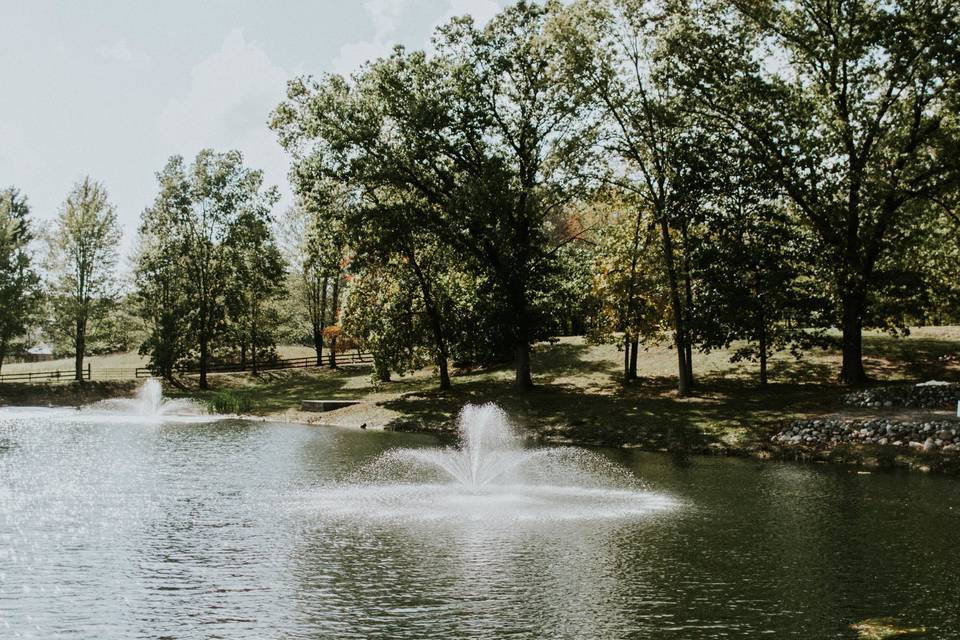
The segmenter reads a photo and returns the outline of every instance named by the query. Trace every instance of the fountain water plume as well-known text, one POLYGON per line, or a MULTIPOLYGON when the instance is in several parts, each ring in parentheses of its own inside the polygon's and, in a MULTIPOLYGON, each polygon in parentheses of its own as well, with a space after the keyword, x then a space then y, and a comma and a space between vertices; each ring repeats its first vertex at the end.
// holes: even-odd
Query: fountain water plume
POLYGON ((465 486, 479 488, 490 484, 537 455, 537 451, 525 451, 520 440, 511 429, 507 416, 500 408, 492 404, 465 406, 459 417, 460 442, 458 447, 439 449, 401 449, 388 454, 391 459, 398 461, 406 460, 440 469, 452 479, 465 486))
POLYGON ((328 515, 337 516, 446 522, 545 521, 636 517, 672 508, 677 504, 672 498, 643 488, 633 475, 600 455, 575 447, 549 448, 526 448, 502 409, 493 404, 465 406, 459 416, 459 442, 456 446, 441 448, 398 448, 386 452, 364 467, 345 484, 323 489, 318 497, 320 508, 328 515))
POLYGON ((185 399, 164 399, 161 382, 154 378, 148 378, 140 388, 133 399, 112 399, 100 401, 88 406, 84 410, 100 413, 113 413, 145 418, 160 418, 172 416, 202 416, 207 414, 206 408, 194 401, 185 399))

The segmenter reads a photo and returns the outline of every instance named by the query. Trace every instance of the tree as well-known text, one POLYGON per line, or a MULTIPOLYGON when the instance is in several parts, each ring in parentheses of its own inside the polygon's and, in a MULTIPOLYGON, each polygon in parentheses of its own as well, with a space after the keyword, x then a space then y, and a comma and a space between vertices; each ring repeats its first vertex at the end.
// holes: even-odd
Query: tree
POLYGON ((761 168, 754 165, 743 148, 726 146, 713 154, 713 165, 705 177, 714 187, 697 217, 702 236, 694 252, 693 260, 700 285, 700 293, 694 319, 701 349, 730 348, 734 342, 739 342, 731 361, 758 361, 760 385, 768 383, 768 359, 773 352, 788 349, 798 357, 804 348, 823 343, 822 329, 828 305, 823 295, 810 234, 795 220, 796 215, 761 168))
POLYGON ((253 374, 258 372, 258 357, 269 351, 274 351, 276 344, 274 329, 278 323, 275 304, 284 292, 285 265, 271 228, 270 208, 276 199, 268 196, 243 209, 231 226, 225 240, 230 264, 232 268, 229 301, 231 324, 237 327, 237 340, 241 349, 241 363, 245 364, 246 353, 249 347, 253 374))
POLYGON ((26 199, 17 189, 11 187, 0 191, 0 367, 18 338, 23 337, 38 310, 40 299, 39 278, 32 266, 29 245, 33 237, 28 219, 29 209, 26 199))
POLYGON ((522 2, 504 11, 481 30, 468 19, 456 19, 437 33, 437 56, 398 51, 353 76, 353 84, 335 75, 319 83, 304 78, 290 84, 287 101, 275 111, 273 125, 300 165, 310 163, 325 175, 362 189, 363 196, 393 206, 399 194, 413 225, 459 253, 463 264, 477 277, 486 279, 497 289, 506 318, 507 335, 515 354, 517 386, 530 388, 530 344, 542 334, 547 309, 535 307, 536 289, 553 259, 547 231, 550 214, 570 198, 571 172, 579 153, 590 147, 581 128, 582 105, 565 94, 556 75, 557 44, 549 33, 549 24, 560 7, 555 1, 542 6, 522 2))
POLYGON ((48 285, 53 316, 52 324, 56 332, 69 337, 75 361, 75 378, 80 382, 83 378, 83 359, 96 340, 90 328, 103 319, 117 293, 115 271, 121 234, 117 222, 115 210, 103 185, 87 177, 75 185, 61 208, 54 230, 47 237, 48 249, 46 267, 50 279, 48 285))
POLYGON ((662 281, 661 254, 657 251, 659 238, 655 219, 636 198, 626 198, 598 204, 604 219, 596 233, 596 243, 593 254, 592 311, 587 333, 588 338, 596 342, 621 342, 624 355, 624 382, 637 379, 639 343, 661 334, 665 328, 664 324, 670 300, 662 281))
POLYGON ((429 344, 429 331, 424 320, 425 316, 416 283, 412 282, 412 273, 398 258, 383 265, 372 264, 351 281, 351 290, 345 310, 343 324, 345 330, 373 355, 375 377, 382 382, 389 382, 392 371, 401 374, 418 369, 430 361, 422 345, 429 344))
POLYGON ((692 361, 692 337, 688 327, 692 294, 686 240, 688 220, 686 206, 692 198, 682 177, 689 171, 690 145, 685 145, 691 126, 684 102, 684 93, 672 80, 660 60, 663 43, 675 20, 671 4, 630 0, 605 0, 596 2, 580 2, 569 9, 562 27, 567 85, 576 94, 593 103, 606 117, 602 145, 614 159, 615 175, 602 177, 635 194, 652 214, 660 235, 663 270, 668 286, 678 364, 678 394, 687 396, 693 384, 692 361), (678 233, 682 241, 678 253, 678 233))
POLYGON ((326 313, 329 277, 325 262, 321 259, 322 251, 320 244, 323 236, 315 228, 317 216, 302 206, 294 206, 288 209, 282 223, 281 244, 283 255, 288 267, 287 287, 289 310, 295 327, 293 333, 299 341, 301 335, 300 328, 304 322, 309 328, 309 342, 314 348, 317 367, 323 366, 323 332, 326 313))
POLYGON ((878 268, 902 249, 892 238, 918 223, 925 204, 956 188, 960 179, 956 109, 958 102, 956 33, 960 30, 960 5, 949 0, 923 2, 862 0, 835 2, 829 0, 745 2, 737 0, 731 3, 707 3, 686 15, 685 27, 676 29, 673 50, 676 75, 717 126, 728 128, 750 145, 754 158, 786 193, 814 231, 839 309, 837 324, 842 328, 842 380, 855 384, 867 380, 862 360, 862 330, 870 321, 870 298, 885 275, 878 268))
POLYGON ((215 346, 226 347, 223 341, 232 320, 244 327, 241 340, 262 339, 264 333, 261 300, 251 300, 258 295, 273 296, 277 277, 279 254, 267 230, 268 213, 278 197, 274 188, 263 189, 262 172, 244 167, 242 155, 237 151, 218 153, 208 149, 200 151, 189 168, 179 156, 172 156, 158 176, 160 192, 153 206, 144 212, 141 227, 141 250, 138 256, 137 274, 140 298, 148 305, 143 314, 152 321, 151 335, 141 348, 151 353, 151 361, 165 374, 172 372, 174 364, 189 354, 195 355, 199 370, 199 386, 208 389, 207 375, 215 346), (171 303, 168 309, 150 308, 161 300, 171 303), (262 250, 263 256, 251 255, 262 250))

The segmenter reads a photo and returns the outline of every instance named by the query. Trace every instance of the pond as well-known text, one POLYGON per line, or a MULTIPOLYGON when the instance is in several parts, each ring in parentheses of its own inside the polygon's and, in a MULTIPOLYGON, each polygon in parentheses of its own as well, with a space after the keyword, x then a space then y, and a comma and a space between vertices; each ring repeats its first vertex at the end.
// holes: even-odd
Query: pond
MULTIPOLYGON (((427 436, 232 420, 199 423, 90 418, 79 414, 0 410, 0 636, 7 638, 681 638, 856 638, 852 625, 866 619, 891 616, 903 627, 925 627, 930 638, 960 637, 960 483, 949 478, 912 474, 863 474, 851 469, 608 450, 569 454, 600 466, 612 486, 549 488, 541 479, 534 489, 446 491, 442 478, 414 464, 401 470, 402 480, 385 480, 369 466, 396 467, 396 454, 374 463, 383 452, 403 447, 402 458, 422 461, 436 455, 437 440, 427 436)), ((537 469, 536 455, 524 464, 537 469)), ((566 460, 563 453, 542 460, 566 460)))

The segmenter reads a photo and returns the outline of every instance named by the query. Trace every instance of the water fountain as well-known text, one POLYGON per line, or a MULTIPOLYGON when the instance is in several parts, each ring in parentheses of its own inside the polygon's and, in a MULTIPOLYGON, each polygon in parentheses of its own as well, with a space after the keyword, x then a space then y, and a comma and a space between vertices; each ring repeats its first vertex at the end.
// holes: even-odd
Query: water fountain
POLYGON ((459 417, 459 442, 456 446, 441 448, 401 448, 387 451, 351 477, 349 482, 321 490, 318 499, 321 512, 328 516, 449 522, 538 521, 626 518, 638 517, 675 508, 678 503, 668 496, 645 488, 636 478, 604 457, 580 448, 526 448, 502 409, 492 404, 465 406, 459 417))
POLYGON ((22 418, 65 419, 75 422, 167 423, 172 422, 190 423, 211 421, 224 417, 208 413, 204 406, 192 400, 164 398, 160 381, 150 377, 141 386, 133 398, 116 398, 99 401, 80 408, 50 407, 0 407, 0 417, 22 418))
POLYGON ((148 378, 137 392, 134 398, 126 399, 114 399, 104 400, 85 407, 84 411, 99 413, 120 414, 126 416, 161 419, 167 417, 177 416, 182 417, 187 416, 192 417, 203 416, 207 414, 206 408, 194 401, 185 399, 170 399, 164 398, 161 382, 154 378, 148 378))

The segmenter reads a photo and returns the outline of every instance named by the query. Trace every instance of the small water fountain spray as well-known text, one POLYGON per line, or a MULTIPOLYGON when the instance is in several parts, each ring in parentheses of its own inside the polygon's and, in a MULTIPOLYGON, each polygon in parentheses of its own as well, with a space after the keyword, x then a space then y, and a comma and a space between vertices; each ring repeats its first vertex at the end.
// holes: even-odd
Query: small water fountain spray
POLYGON ((161 418, 173 416, 201 416, 207 414, 205 407, 195 401, 184 399, 174 399, 164 398, 161 382, 154 378, 148 378, 137 392, 135 397, 130 399, 111 399, 98 402, 88 406, 84 410, 99 413, 112 413, 144 418, 161 418))

